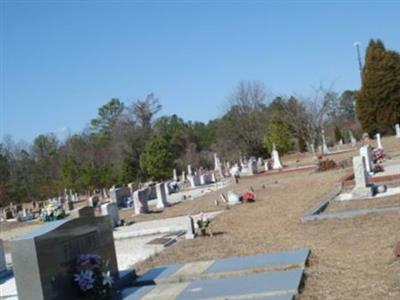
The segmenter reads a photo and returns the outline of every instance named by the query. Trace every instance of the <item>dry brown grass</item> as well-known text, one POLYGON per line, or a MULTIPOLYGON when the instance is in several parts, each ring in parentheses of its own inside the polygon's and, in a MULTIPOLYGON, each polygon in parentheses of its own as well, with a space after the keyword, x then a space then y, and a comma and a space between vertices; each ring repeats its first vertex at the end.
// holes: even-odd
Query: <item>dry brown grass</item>
MULTIPOLYGON (((222 191, 230 189, 243 192, 251 186, 256 189, 257 199, 255 203, 240 205, 227 210, 216 218, 210 225, 213 232, 217 233, 214 237, 198 238, 191 240, 183 240, 168 248, 156 256, 135 266, 139 273, 147 269, 160 264, 205 260, 234 255, 243 255, 307 247, 311 249, 310 265, 306 270, 305 286, 300 298, 309 300, 322 299, 400 299, 400 259, 394 259, 393 250, 395 243, 400 240, 400 214, 395 212, 369 215, 355 218, 318 221, 301 224, 300 217, 318 202, 321 196, 328 192, 348 170, 335 170, 319 173, 308 171, 254 177, 220 191, 210 193, 199 199, 178 204, 161 212, 138 217, 131 217, 133 210, 122 211, 123 217, 138 221, 192 214, 216 209, 214 201, 222 191)), ((395 158, 400 148, 400 141, 393 138, 384 138, 383 143, 386 153, 395 158)), ((337 162, 355 155, 358 150, 329 156, 337 162)), ((312 162, 311 158, 303 156, 300 163, 304 164, 312 162)), ((295 160, 300 157, 292 157, 282 159, 295 160)))
POLYGON ((383 198, 369 199, 357 201, 358 200, 352 201, 342 201, 334 202, 330 203, 325 212, 335 212, 349 210, 357 209, 374 208, 378 208, 394 206, 400 206, 400 195, 391 196, 383 198))
MULTIPOLYGON (((244 191, 251 185, 256 188, 257 199, 255 203, 236 206, 220 215, 212 222, 211 227, 216 236, 182 241, 167 249, 158 255, 136 266, 139 272, 160 264, 213 259, 233 255, 243 255, 304 247, 310 248, 312 252, 309 266, 306 270, 305 286, 300 299, 400 299, 400 260, 393 257, 393 249, 396 242, 400 240, 400 222, 399 213, 373 214, 355 218, 318 221, 301 224, 300 217, 317 202, 321 196, 329 191, 346 170, 336 170, 320 173, 307 171, 254 178, 241 183, 237 190, 244 191), (279 183, 270 185, 275 179, 279 183), (262 184, 266 184, 266 189, 261 188, 262 184)), ((334 156, 335 160, 345 159, 356 153, 349 152, 334 156)), ((208 200, 200 199, 184 205, 188 205, 208 200)), ((384 138, 384 145, 389 149, 388 142, 384 138)), ((206 196, 212 198, 212 194, 206 196)))

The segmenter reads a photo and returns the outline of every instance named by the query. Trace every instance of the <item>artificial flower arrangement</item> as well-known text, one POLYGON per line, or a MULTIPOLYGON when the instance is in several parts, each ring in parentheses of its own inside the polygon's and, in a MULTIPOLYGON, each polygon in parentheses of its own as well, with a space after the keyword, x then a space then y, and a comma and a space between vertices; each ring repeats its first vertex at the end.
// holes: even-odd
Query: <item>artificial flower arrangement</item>
POLYGON ((243 193, 243 202, 247 203, 248 202, 254 202, 255 200, 255 194, 253 192, 249 191, 243 193))
POLYGON ((374 156, 373 158, 374 162, 375 163, 382 163, 384 157, 384 153, 383 149, 377 149, 373 152, 374 156))
POLYGON ((374 173, 383 172, 384 170, 384 168, 382 164, 377 164, 376 166, 375 164, 373 171, 374 173))
POLYGON ((49 204, 41 211, 40 216, 40 217, 43 222, 47 222, 57 220, 62 219, 65 217, 65 213, 63 209, 59 206, 54 204, 49 204))
POLYGON ((202 213, 201 214, 197 221, 198 228, 200 229, 202 235, 205 236, 206 234, 206 230, 210 223, 210 220, 206 214, 202 213))
POLYGON ((108 264, 110 263, 103 261, 100 255, 92 254, 83 254, 78 257, 76 263, 74 277, 74 282, 78 287, 81 295, 81 299, 94 300, 112 300, 112 291, 113 279, 110 275, 108 264))

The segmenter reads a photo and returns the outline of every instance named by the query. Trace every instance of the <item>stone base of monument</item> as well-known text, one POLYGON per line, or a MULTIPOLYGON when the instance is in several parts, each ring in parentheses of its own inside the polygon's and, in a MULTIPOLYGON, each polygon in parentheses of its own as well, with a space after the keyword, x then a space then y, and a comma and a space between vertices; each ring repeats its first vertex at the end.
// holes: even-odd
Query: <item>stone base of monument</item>
POLYGON ((353 189, 351 193, 352 199, 360 199, 372 197, 374 195, 373 192, 373 187, 361 187, 353 189))
POLYGON ((149 299, 247 299, 271 299, 288 300, 292 299, 298 294, 307 260, 310 253, 309 249, 299 249, 297 250, 260 254, 248 256, 230 257, 215 260, 195 262, 185 264, 163 265, 149 271, 136 279, 135 286, 127 288, 122 291, 122 300, 149 299))
MULTIPOLYGON (((364 208, 361 204, 357 209, 334 211, 329 211, 328 207, 335 204, 336 202, 347 201, 356 201, 360 204, 364 202, 373 201, 373 199, 381 199, 384 201, 386 197, 389 197, 395 195, 400 195, 400 186, 395 186, 375 185, 370 188, 375 190, 373 191, 374 195, 369 197, 354 198, 351 190, 343 190, 347 187, 337 184, 330 192, 324 195, 314 207, 305 213, 301 219, 301 222, 316 221, 321 220, 343 218, 351 218, 365 215, 373 213, 400 212, 400 207, 398 204, 382 205, 378 205, 374 207, 368 206, 364 208)), ((359 195, 362 196, 363 192, 359 195)), ((369 191, 367 191, 368 195, 369 191)))

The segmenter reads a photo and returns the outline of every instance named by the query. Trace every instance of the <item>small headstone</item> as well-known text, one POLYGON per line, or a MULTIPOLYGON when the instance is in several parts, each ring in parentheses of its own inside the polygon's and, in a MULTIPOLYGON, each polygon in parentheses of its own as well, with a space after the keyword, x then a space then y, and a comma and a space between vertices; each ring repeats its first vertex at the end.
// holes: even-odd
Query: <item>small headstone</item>
POLYGON ((283 168, 281 163, 280 160, 278 151, 277 151, 274 146, 274 148, 271 153, 272 158, 273 162, 272 170, 273 169, 281 169, 283 168))
POLYGON ((309 149, 310 153, 313 158, 316 158, 316 153, 314 143, 310 143, 309 145, 309 149))
POLYGON ((188 165, 187 168, 188 172, 188 176, 192 176, 193 172, 192 171, 191 165, 188 165))
POLYGON ((98 206, 100 202, 98 197, 96 196, 90 196, 87 201, 87 205, 92 207, 96 207, 98 206))
POLYGON ((135 191, 133 194, 134 210, 136 215, 148 213, 147 193, 147 189, 145 187, 144 189, 140 189, 135 191))
POLYGON ((173 180, 176 181, 178 180, 177 171, 176 169, 173 169, 173 180))
POLYGON ((211 183, 212 182, 210 174, 206 173, 204 174, 203 174, 199 176, 200 184, 201 185, 206 185, 211 183))
POLYGON ((350 129, 349 133, 351 144, 354 148, 357 144, 357 141, 354 136, 351 130, 350 129))
POLYGON ((95 212, 93 207, 87 206, 84 207, 79 209, 78 212, 78 217, 82 218, 83 217, 93 217, 95 216, 95 212))
POLYGON ((200 186, 200 177, 197 175, 191 175, 193 176, 189 176, 189 181, 191 185, 191 187, 195 187, 200 186))
POLYGON ((165 189, 165 183, 159 183, 157 184, 156 185, 157 203, 157 208, 164 208, 168 206, 167 195, 165 189))
POLYGON ((185 171, 182 171, 181 180, 182 183, 185 183, 186 181, 186 176, 185 171))
POLYGON ((193 239, 195 236, 195 232, 194 221, 192 217, 190 216, 188 216, 187 223, 186 233, 185 238, 188 239, 193 239))
POLYGON ((325 131, 323 130, 321 131, 322 139, 322 150, 323 154, 327 154, 330 153, 329 149, 326 143, 325 135, 325 131))
POLYGON ((131 189, 128 187, 123 186, 125 187, 114 188, 110 189, 110 197, 112 202, 115 202, 119 203, 119 202, 128 198, 131 196, 131 189))
POLYGON ((264 164, 263 158, 261 157, 259 157, 257 161, 257 165, 258 167, 262 167, 264 164))
POLYGON ((101 206, 101 212, 103 216, 110 216, 111 221, 113 226, 115 227, 119 225, 120 223, 120 217, 117 203, 115 202, 110 202, 102 205, 101 206))
POLYGON ((396 138, 400 138, 400 124, 396 124, 395 127, 396 134, 396 138))
POLYGON ((217 180, 214 172, 212 172, 211 175, 211 182, 215 183, 216 181, 217 183, 217 180))
POLYGON ((369 134, 365 132, 365 133, 362 134, 362 139, 364 144, 369 144, 370 142, 369 134))
POLYGON ((248 162, 248 173, 251 175, 253 175, 257 173, 257 161, 255 160, 251 160, 251 158, 248 162))
POLYGON ((381 137, 379 133, 376 134, 377 149, 383 149, 383 147, 381 141, 381 137))
POLYGON ((231 192, 233 191, 229 191, 227 192, 228 204, 231 205, 235 205, 240 203, 240 199, 241 195, 239 193, 231 192))
POLYGON ((372 196, 373 194, 372 188, 367 186, 368 181, 367 178, 367 174, 365 168, 365 158, 361 156, 355 156, 357 157, 353 157, 353 166, 354 174, 355 186, 353 190, 352 189, 352 194, 353 198, 366 198, 372 196))

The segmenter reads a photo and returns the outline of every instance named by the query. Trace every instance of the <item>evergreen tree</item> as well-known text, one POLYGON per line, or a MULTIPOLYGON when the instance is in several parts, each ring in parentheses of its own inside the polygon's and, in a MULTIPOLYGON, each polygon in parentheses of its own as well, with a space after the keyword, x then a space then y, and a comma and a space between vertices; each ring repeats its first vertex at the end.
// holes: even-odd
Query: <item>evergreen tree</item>
POLYGON ((159 136, 153 136, 147 143, 143 152, 140 157, 140 167, 149 178, 153 180, 160 180, 170 178, 172 173, 173 165, 173 157, 168 144, 164 138, 159 136))
POLYGON ((287 152, 293 149, 293 139, 292 135, 290 131, 289 124, 281 120, 277 117, 273 117, 268 121, 267 126, 267 131, 264 137, 264 145, 269 154, 273 149, 273 143, 275 143, 277 151, 282 154, 287 152))
POLYGON ((365 62, 362 75, 362 87, 360 92, 357 96, 356 108, 357 116, 364 130, 371 134, 379 132, 383 133, 393 126, 395 123, 400 121, 400 55, 393 51, 387 51, 380 40, 371 40, 368 46, 365 62))

